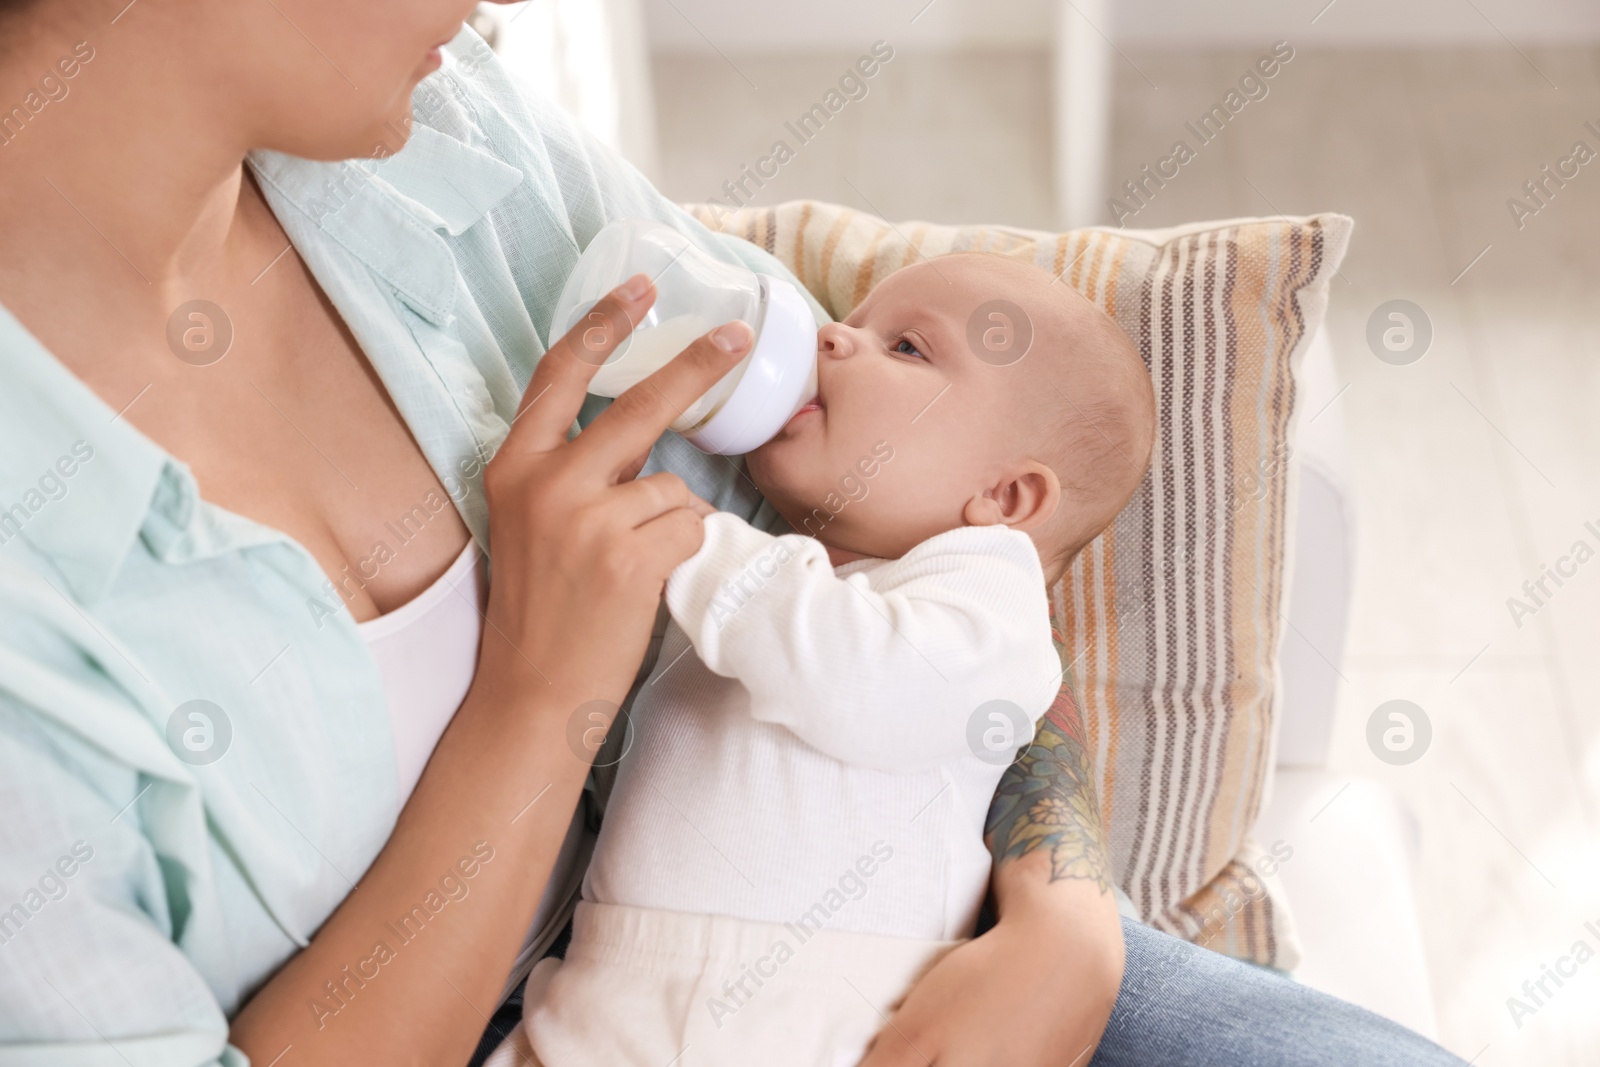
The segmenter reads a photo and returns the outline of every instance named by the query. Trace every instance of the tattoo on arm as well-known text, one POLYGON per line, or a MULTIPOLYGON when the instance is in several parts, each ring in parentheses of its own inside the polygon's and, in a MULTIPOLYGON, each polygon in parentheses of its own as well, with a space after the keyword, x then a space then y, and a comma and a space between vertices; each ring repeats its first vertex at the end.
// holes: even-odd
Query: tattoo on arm
POLYGON ((1092 880, 1104 891, 1110 891, 1111 880, 1083 721, 1065 679, 1056 700, 1043 718, 1033 742, 1020 753, 1001 780, 988 814, 984 833, 997 869, 1009 860, 1040 850, 1047 851, 1051 862, 1051 881, 1074 879, 1092 880))

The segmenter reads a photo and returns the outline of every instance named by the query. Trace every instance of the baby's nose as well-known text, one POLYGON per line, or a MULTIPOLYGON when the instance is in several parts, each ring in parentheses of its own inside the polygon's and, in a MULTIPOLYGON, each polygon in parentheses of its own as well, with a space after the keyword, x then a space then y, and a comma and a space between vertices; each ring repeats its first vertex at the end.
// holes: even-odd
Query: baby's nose
POLYGON ((818 332, 818 355, 836 358, 848 358, 857 348, 852 328, 836 322, 823 325, 818 332))

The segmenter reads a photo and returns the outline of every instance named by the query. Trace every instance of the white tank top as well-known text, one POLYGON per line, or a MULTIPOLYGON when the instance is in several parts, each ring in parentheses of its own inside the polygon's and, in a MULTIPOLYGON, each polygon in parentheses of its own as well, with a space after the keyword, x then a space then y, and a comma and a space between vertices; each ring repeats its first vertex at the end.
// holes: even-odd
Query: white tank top
MULTIPOLYGON (((386 614, 358 625, 358 630, 378 664, 390 715, 402 805, 413 791, 437 743, 466 696, 475 674, 488 589, 487 560, 470 539, 464 551, 440 578, 414 599, 386 614)), ((575 814, 519 957, 517 970, 524 973, 532 955, 540 954, 559 930, 552 922, 564 923, 578 887, 581 871, 593 843, 580 814, 575 814)))
POLYGON ((390 715, 402 799, 413 791, 436 744, 468 692, 475 673, 482 630, 482 611, 487 599, 487 566, 475 543, 469 540, 467 547, 442 576, 419 595, 393 611, 358 625, 358 630, 379 665, 390 715))

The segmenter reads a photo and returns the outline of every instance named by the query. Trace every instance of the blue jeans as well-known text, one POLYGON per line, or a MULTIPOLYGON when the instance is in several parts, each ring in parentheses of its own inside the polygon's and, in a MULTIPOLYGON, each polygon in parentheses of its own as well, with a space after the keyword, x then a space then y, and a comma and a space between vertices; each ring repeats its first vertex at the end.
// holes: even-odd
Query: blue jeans
MULTIPOLYGON (((1109 1024, 1090 1067, 1461 1067, 1465 1062, 1396 1023, 1260 968, 1244 964, 1124 918, 1126 961, 1124 978, 1109 1024)), ((520 992, 498 1012, 471 1064, 478 1065, 521 1018, 520 992)))
POLYGON ((1124 918, 1126 961, 1124 977, 1109 1024, 1090 1067, 1447 1067, 1462 1067, 1464 1061, 1402 1026, 1356 1006, 1315 991, 1269 971, 1233 960, 1124 918))

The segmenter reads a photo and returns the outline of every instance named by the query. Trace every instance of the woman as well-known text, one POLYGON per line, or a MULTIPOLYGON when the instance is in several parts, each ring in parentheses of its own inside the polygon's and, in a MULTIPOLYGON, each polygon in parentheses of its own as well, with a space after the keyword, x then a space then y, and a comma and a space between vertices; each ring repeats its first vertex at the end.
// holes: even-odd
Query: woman
MULTIPOLYGON (((663 578, 698 547, 706 508, 761 509, 735 464, 703 458, 661 430, 749 347, 748 327, 720 329, 566 439, 590 375, 654 298, 648 283, 609 298, 610 329, 568 340, 547 337, 551 305, 580 248, 610 217, 658 216, 716 255, 778 270, 761 252, 705 233, 555 112, 524 100, 461 22, 472 5, 461 0, 239 0, 0 0, 0 369, 0 909, 0 1051, 0 1063, 467 1063, 512 973, 552 940, 582 868, 593 726, 605 727, 648 653, 663 578), (452 37, 450 69, 412 95, 452 37)), ((870 1067, 929 1062, 1070 1064, 1095 1063, 1419 1063, 1455 1061, 1377 1018, 1132 925, 1118 929, 1093 821, 1048 812, 1083 810, 1081 747, 1065 732, 1012 769, 1033 800, 991 820, 999 923, 925 977, 872 1052, 870 1067), (1025 829, 1054 846, 1018 855, 1025 829)))

